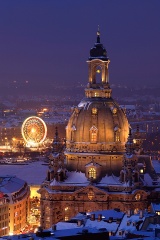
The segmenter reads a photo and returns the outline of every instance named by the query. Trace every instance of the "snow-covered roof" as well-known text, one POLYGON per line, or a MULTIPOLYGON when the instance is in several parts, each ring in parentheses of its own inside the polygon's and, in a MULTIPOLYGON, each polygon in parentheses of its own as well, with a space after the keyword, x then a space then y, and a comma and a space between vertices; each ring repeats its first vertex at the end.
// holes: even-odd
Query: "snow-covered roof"
POLYGON ((152 160, 152 164, 156 173, 160 173, 160 161, 158 160, 152 160))
POLYGON ((114 185, 120 185, 119 179, 120 178, 113 175, 110 176, 106 175, 106 176, 102 178, 102 179, 99 183, 99 184, 114 185))
POLYGON ((153 185, 153 179, 151 177, 147 172, 145 175, 144 173, 144 183, 147 185, 151 185, 149 186, 153 185))
POLYGON ((160 212, 160 203, 156 204, 158 203, 151 203, 152 208, 154 212, 160 212))
POLYGON ((25 181, 21 179, 16 177, 17 176, 5 175, 0 175, 0 192, 3 192, 5 194, 10 194, 14 193, 18 191, 24 186, 26 182, 25 181))
POLYGON ((85 167, 95 166, 96 167, 101 167, 101 165, 93 161, 91 161, 91 162, 86 164, 85 167))
POLYGON ((98 218, 99 213, 100 214, 102 215, 102 219, 109 220, 110 216, 111 217, 115 220, 118 219, 122 219, 122 218, 124 214, 124 213, 118 210, 112 209, 108 210, 102 210, 91 212, 89 213, 92 214, 94 213, 95 214, 95 218, 98 218))
POLYGON ((75 183, 73 184, 80 183, 89 183, 89 182, 86 177, 84 173, 80 172, 76 172, 74 171, 72 172, 67 172, 67 176, 68 176, 66 180, 65 179, 65 183, 68 183, 66 184, 71 183, 75 183))

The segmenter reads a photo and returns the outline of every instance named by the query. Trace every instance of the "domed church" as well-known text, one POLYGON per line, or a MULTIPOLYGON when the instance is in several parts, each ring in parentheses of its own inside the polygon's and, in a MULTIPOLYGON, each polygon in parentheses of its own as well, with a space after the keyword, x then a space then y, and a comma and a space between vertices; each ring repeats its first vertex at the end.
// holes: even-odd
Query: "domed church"
POLYGON ((134 139, 127 119, 125 113, 112 97, 112 91, 109 84, 109 65, 110 61, 107 55, 107 52, 100 40, 100 33, 98 30, 96 42, 90 51, 90 55, 88 59, 88 83, 85 92, 85 98, 74 108, 66 129, 66 145, 64 148, 58 136, 58 130, 56 129, 53 145, 53 150, 49 157, 49 164, 46 178, 43 182, 39 191, 41 195, 41 227, 48 228, 59 221, 68 220, 79 212, 89 212, 106 209, 119 209, 122 211, 137 211, 147 209, 151 203, 160 197, 158 187, 154 185, 155 181, 155 177, 150 158, 142 153, 141 148, 141 142, 139 132, 136 133, 134 139))
POLYGON ((90 51, 90 55, 88 61, 87 60, 89 73, 88 82, 85 92, 85 97, 73 111, 66 128, 66 148, 65 152, 67 164, 67 169, 70 171, 80 171, 85 172, 86 164, 94 160, 101 167, 101 172, 96 176, 99 178, 108 174, 114 174, 119 175, 119 173, 122 168, 123 156, 125 149, 125 143, 126 143, 129 131, 129 126, 128 121, 124 112, 112 97, 112 91, 109 84, 109 65, 110 61, 107 55, 107 51, 100 42, 100 33, 98 30, 97 35, 97 41, 94 46, 90 51))

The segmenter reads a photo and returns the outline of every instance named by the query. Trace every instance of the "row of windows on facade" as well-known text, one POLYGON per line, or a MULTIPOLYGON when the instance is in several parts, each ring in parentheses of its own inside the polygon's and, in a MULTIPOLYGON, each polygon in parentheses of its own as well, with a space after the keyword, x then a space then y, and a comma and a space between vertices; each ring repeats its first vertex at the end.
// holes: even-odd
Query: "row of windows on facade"
POLYGON ((4 228, 4 227, 8 226, 9 221, 8 223, 8 221, 4 221, 0 223, 0 228, 4 228))
POLYGON ((21 207, 21 204, 19 204, 16 206, 15 204, 14 209, 21 207))
POLYGON ((0 215, 0 221, 4 220, 8 218, 8 214, 2 214, 4 215, 0 215))
POLYGON ((8 234, 9 230, 8 231, 8 226, 6 226, 2 227, 3 228, 4 228, 6 229, 1 229, 1 228, 1 226, 0 229, 0 236, 3 236, 8 234))
POLYGON ((0 209, 0 213, 4 213, 4 212, 8 211, 8 207, 6 206, 1 208, 0 209))
MULTIPOLYGON (((94 127, 92 127, 90 131, 90 139, 91 143, 96 143, 98 139, 98 129, 94 127)), ((119 142, 120 140, 120 132, 119 131, 115 131, 114 136, 114 140, 115 142, 119 142)), ((73 140, 74 136, 74 132, 71 132, 71 139, 73 142, 74 138, 73 140)))

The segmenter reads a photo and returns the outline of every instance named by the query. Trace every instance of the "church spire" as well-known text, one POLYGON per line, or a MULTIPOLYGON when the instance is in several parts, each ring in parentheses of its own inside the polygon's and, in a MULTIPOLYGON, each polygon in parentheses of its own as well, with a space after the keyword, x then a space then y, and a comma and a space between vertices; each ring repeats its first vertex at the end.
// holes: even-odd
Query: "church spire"
POLYGON ((58 129, 59 128, 55 127, 55 135, 53 141, 53 148, 52 152, 59 152, 60 144, 61 146, 60 140, 58 134, 58 129))
POLYGON ((100 43, 100 29, 98 24, 97 37, 97 43, 100 43))
POLYGON ((128 139, 125 146, 126 146, 126 154, 128 155, 132 155, 134 152, 134 146, 133 139, 132 135, 131 128, 129 128, 129 132, 128 139))
POLYGON ((110 61, 107 55, 107 52, 105 48, 101 42, 100 41, 100 30, 98 25, 97 36, 97 40, 92 49, 91 47, 90 54, 88 61, 87 60, 89 72, 88 76, 89 76, 87 87, 85 90, 86 97, 93 98, 91 97, 100 98, 111 98, 111 94, 112 90, 110 89, 109 82, 109 68, 108 68, 110 61))

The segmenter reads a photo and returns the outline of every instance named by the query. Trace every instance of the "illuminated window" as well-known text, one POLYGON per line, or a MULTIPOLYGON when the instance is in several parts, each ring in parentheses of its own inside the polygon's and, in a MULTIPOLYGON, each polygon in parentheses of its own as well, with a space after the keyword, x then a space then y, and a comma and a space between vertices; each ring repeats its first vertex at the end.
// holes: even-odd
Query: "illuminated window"
POLYGON ((134 214, 138 214, 139 212, 139 208, 135 208, 134 210, 134 214))
POLYGON ((119 131, 116 131, 115 134, 115 141, 118 142, 120 141, 120 135, 119 131))
POLYGON ((142 169, 140 169, 140 173, 143 174, 144 172, 144 170, 142 169))
POLYGON ((95 72, 96 70, 95 74, 95 78, 97 83, 100 83, 102 78, 102 71, 101 66, 96 66, 95 72))
POLYGON ((135 198, 137 201, 141 199, 141 195, 139 193, 135 195, 135 198))
POLYGON ((92 108, 92 114, 97 114, 97 108, 92 108))
POLYGON ((97 140, 97 133, 96 132, 92 132, 91 135, 91 142, 96 142, 97 140))
POLYGON ((89 178, 97 179, 96 178, 96 172, 95 168, 90 168, 89 171, 89 178))
POLYGON ((116 114, 117 112, 117 108, 113 108, 113 111, 112 109, 113 114, 116 114))
POLYGON ((95 92, 94 95, 95 97, 99 97, 99 93, 95 92))
POLYGON ((136 144, 136 139, 133 139, 133 143, 136 144))
POLYGON ((98 130, 94 125, 90 130, 91 141, 92 143, 96 143, 97 141, 97 134, 98 130))
POLYGON ((65 207, 65 216, 64 217, 65 221, 68 221, 69 219, 69 207, 65 207))

